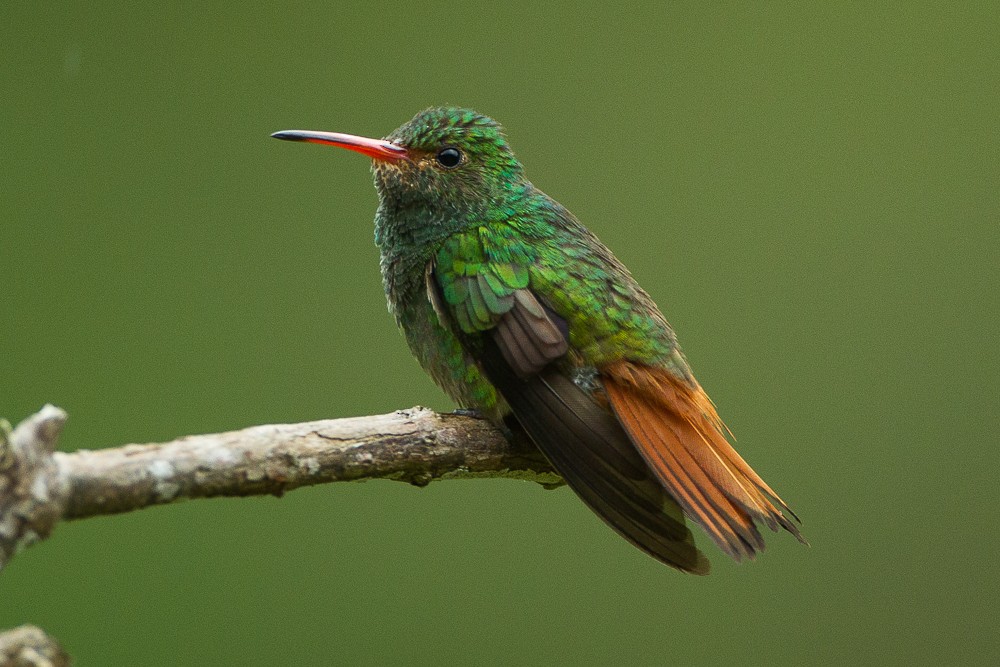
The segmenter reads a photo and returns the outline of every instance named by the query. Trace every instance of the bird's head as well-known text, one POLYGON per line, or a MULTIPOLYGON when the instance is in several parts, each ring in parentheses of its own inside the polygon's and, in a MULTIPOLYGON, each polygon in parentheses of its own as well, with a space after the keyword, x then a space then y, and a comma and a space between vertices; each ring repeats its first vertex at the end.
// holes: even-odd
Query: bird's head
POLYGON ((274 133, 275 138, 334 145, 367 155, 373 160, 373 171, 382 206, 388 210, 420 209, 443 216, 488 216, 498 214, 526 185, 522 167, 508 145, 501 126, 493 119, 470 110, 451 107, 439 107, 424 110, 381 140, 345 134, 294 130, 274 133))

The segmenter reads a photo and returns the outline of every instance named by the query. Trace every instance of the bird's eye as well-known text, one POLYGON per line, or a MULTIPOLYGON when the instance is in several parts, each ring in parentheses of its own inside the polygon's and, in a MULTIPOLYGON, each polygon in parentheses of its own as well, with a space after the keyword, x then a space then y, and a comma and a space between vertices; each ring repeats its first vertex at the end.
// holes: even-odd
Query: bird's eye
POLYGON ((448 168, 453 168, 459 165, 462 159, 462 153, 456 148, 449 147, 444 149, 437 153, 436 158, 437 162, 443 167, 448 168))

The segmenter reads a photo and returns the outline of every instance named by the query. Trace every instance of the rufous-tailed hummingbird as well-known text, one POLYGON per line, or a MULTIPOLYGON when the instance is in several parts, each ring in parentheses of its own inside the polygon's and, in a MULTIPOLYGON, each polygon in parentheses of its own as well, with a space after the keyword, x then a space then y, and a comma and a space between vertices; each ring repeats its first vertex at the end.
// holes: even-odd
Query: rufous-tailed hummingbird
POLYGON ((274 133, 275 138, 339 146, 371 157, 379 203, 375 218, 375 236, 389 308, 423 369, 461 406, 474 409, 495 422, 521 426, 579 497, 619 534, 651 556, 682 571, 705 575, 710 567, 684 522, 684 514, 702 526, 723 551, 736 559, 751 558, 765 546, 755 521, 776 530, 780 526, 802 540, 788 507, 733 449, 714 405, 696 381, 670 327, 656 305, 614 255, 565 208, 531 184, 496 121, 468 109, 432 108, 420 113, 382 140, 344 134, 297 130, 274 133))

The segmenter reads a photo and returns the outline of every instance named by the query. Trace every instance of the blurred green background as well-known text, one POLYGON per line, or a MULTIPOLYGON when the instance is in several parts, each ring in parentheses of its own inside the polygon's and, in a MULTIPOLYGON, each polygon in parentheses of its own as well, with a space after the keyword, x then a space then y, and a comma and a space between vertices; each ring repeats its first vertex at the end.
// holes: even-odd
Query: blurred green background
POLYGON ((267 423, 380 413, 417 404, 453 408, 410 357, 384 306, 371 223, 376 201, 365 159, 345 152, 271 141, 272 131, 304 127, 382 136, 423 108, 445 102, 470 106, 501 119, 532 180, 575 212, 614 249, 663 308, 746 457, 801 515, 811 549, 778 535, 757 563, 735 565, 702 538, 716 569, 710 578, 685 577, 646 558, 606 528, 567 491, 502 480, 438 483, 422 490, 390 482, 322 486, 276 498, 202 501, 60 526, 50 540, 20 555, 0 577, 0 628, 31 621, 59 637, 81 665, 288 664, 608 664, 983 664, 997 661, 997 388, 1000 24, 995 3, 896 3, 896 9, 833 2, 828 6, 655 3, 625 8, 554 3, 237 4, 5 3, 0 9, 0 249, 0 413, 15 422, 50 401, 70 411, 63 449, 96 448, 267 423))

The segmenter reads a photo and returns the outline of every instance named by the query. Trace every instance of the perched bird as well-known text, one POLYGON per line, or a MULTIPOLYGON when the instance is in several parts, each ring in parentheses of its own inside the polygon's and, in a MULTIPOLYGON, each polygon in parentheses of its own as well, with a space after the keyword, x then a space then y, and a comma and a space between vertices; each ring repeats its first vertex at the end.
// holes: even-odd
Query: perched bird
POLYGON ((696 521, 725 552, 737 560, 754 557, 765 545, 755 522, 801 537, 788 507, 734 450, 713 404, 695 379, 666 319, 624 266, 572 213, 530 183, 497 121, 467 109, 444 107, 425 110, 381 140, 337 133, 293 130, 274 133, 274 138, 339 146, 371 157, 379 202, 374 225, 388 305, 419 363, 454 400, 498 423, 519 424, 583 501, 624 538, 658 560, 685 572, 706 574, 709 562, 696 546, 683 516, 696 521))

